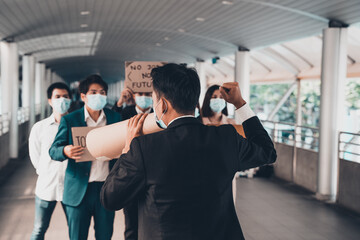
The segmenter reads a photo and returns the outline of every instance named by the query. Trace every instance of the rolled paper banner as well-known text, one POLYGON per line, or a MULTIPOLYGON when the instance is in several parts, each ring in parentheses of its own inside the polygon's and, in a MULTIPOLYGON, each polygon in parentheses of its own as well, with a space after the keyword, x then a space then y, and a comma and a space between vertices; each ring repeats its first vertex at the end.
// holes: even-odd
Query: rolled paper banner
MULTIPOLYGON (((125 146, 127 134, 127 126, 129 120, 125 120, 120 122, 91 130, 87 135, 86 140, 86 145, 90 153, 98 160, 108 160, 112 159, 117 158, 121 155, 122 151, 125 146)), ((158 132, 162 130, 156 123, 154 113, 150 113, 146 118, 144 122, 143 129, 143 134, 148 134, 158 132)))

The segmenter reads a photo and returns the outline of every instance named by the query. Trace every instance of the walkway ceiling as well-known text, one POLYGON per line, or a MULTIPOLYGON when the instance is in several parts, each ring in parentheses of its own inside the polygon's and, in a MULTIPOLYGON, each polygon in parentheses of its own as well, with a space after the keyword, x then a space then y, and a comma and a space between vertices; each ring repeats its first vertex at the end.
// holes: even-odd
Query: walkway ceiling
MULTIPOLYGON (((109 82, 122 79, 124 70, 124 61, 135 60, 146 60, 193 63, 197 59, 210 59, 216 56, 226 56, 235 51, 238 46, 253 49, 291 40, 321 34, 322 29, 327 28, 329 19, 335 19, 348 24, 360 22, 360 1, 320 0, 274 0, 270 1, 242 0, 227 1, 211 0, 95 0, 1 0, 0 5, 0 38, 13 40, 19 43, 19 48, 22 54, 31 53, 69 82, 78 80, 91 73, 100 73, 109 82)), ((275 51, 289 51, 283 46, 275 51)), ((262 57, 253 56, 252 61, 262 57)), ((269 50, 266 55, 275 54, 269 50)), ((260 58, 257 63, 261 65, 260 58)))

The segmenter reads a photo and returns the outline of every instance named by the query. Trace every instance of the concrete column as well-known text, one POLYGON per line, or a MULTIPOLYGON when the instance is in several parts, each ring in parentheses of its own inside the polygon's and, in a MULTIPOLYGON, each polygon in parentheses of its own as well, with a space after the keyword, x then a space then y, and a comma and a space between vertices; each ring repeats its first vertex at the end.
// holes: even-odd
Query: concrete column
POLYGON ((294 149, 292 167, 292 181, 294 182, 296 178, 297 168, 297 150, 298 148, 302 148, 301 141, 301 133, 302 117, 302 111, 301 92, 301 83, 300 79, 296 79, 297 97, 296 116, 295 134, 294 143, 294 149))
POLYGON ((49 83, 51 84, 57 82, 59 82, 59 80, 57 75, 54 71, 53 73, 52 71, 51 76, 49 83))
MULTIPOLYGON (((49 67, 46 71, 45 86, 44 93, 46 93, 49 86, 54 82, 55 82, 55 74, 49 67)), ((48 103, 48 101, 47 94, 44 94, 44 101, 46 112, 45 116, 47 117, 51 115, 52 111, 51 107, 48 103)))
POLYGON ((11 109, 11 99, 12 101, 11 94, 11 90, 12 86, 11 75, 10 68, 11 70, 11 63, 9 60, 11 59, 10 54, 11 54, 10 45, 11 43, 4 42, 0 42, 1 66, 1 85, 2 95, 1 93, 2 101, 1 100, 2 108, 2 114, 5 114, 10 113, 11 109))
MULTIPOLYGON (((298 79, 296 80, 297 90, 297 98, 296 117, 296 124, 297 126, 301 126, 302 124, 302 110, 301 91, 301 83, 300 79, 298 79)), ((296 127, 295 131, 296 133, 296 138, 297 145, 298 147, 302 147, 301 144, 301 129, 300 127, 296 127)), ((295 170, 296 166, 296 162, 295 160, 295 165, 293 169, 295 170)))
POLYGON ((34 57, 29 55, 25 55, 23 58, 23 82, 22 99, 23 107, 27 107, 29 112, 29 132, 35 122, 35 97, 34 93, 35 83, 35 59, 34 57))
POLYGON ((36 105, 41 103, 41 78, 42 64, 40 63, 36 63, 35 66, 35 103, 36 105))
MULTIPOLYGON (((250 63, 249 65, 250 57, 250 53, 249 49, 240 46, 236 52, 235 55, 235 72, 234 74, 235 82, 238 82, 243 97, 245 101, 249 104, 250 102, 250 63)), ((245 172, 248 178, 252 178, 254 174, 254 169, 250 169, 245 172)), ((239 120, 237 115, 235 113, 235 121, 239 124, 239 120)))
MULTIPOLYGON (((249 63, 250 57, 250 53, 248 49, 241 47, 239 47, 237 52, 235 54, 235 82, 238 82, 243 97, 246 102, 249 103, 250 99, 250 67, 249 63)), ((235 115, 235 119, 238 123, 239 120, 238 120, 235 115)))
POLYGON ((334 201, 336 200, 338 176, 338 134, 341 129, 342 125, 344 105, 344 90, 346 77, 347 63, 347 28, 331 27, 323 31, 322 67, 321 72, 321 96, 320 119, 320 132, 319 153, 318 174, 317 197, 320 199, 334 201))
POLYGON ((207 84, 205 68, 205 64, 204 60, 198 59, 195 65, 195 67, 199 76, 200 82, 201 91, 200 93, 199 102, 200 106, 202 106, 206 91, 207 91, 207 84))
POLYGON ((18 158, 18 150, 19 144, 18 139, 18 125, 17 114, 19 106, 19 61, 18 48, 16 43, 12 42, 0 42, 1 50, 1 67, 3 96, 2 103, 2 109, 4 113, 10 113, 10 141, 9 145, 10 149, 9 154, 10 159, 14 159, 18 158))
POLYGON ((48 97, 46 96, 47 82, 46 84, 47 73, 45 64, 41 64, 41 70, 40 74, 41 76, 41 83, 40 81, 41 87, 40 97, 41 111, 41 119, 44 119, 46 115, 46 104, 45 99, 48 97))
POLYGON ((43 111, 44 113, 43 109, 45 109, 44 100, 43 102, 44 94, 46 95, 46 93, 44 89, 44 83, 43 85, 45 73, 45 65, 42 63, 36 63, 35 83, 35 101, 36 105, 40 104, 40 111, 41 117, 39 118, 43 119, 44 118, 43 111))

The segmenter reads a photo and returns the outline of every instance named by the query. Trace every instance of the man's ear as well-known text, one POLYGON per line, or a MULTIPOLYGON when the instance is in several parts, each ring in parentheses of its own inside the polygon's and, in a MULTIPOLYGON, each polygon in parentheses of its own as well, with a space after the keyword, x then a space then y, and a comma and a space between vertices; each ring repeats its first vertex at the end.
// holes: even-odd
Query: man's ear
POLYGON ((52 103, 51 99, 48 99, 48 102, 51 107, 53 107, 52 104, 52 103))
POLYGON ((162 111, 163 113, 166 112, 164 113, 168 112, 171 107, 172 109, 172 106, 170 102, 166 99, 162 97, 161 99, 162 103, 162 111))
POLYGON ((82 101, 85 103, 85 101, 86 95, 83 93, 81 93, 80 96, 82 101))

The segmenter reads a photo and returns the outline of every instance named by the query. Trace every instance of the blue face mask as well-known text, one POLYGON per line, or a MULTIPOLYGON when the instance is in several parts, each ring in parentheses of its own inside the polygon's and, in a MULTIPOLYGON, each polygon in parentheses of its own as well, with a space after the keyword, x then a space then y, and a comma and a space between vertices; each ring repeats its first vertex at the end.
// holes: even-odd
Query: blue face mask
POLYGON ((140 108, 145 109, 146 109, 152 106, 153 102, 152 97, 144 96, 136 96, 135 98, 136 106, 137 104, 140 108))
POLYGON ((51 99, 53 110, 58 113, 63 114, 67 112, 70 107, 71 101, 70 99, 64 98, 63 97, 59 98, 51 99))
POLYGON ((159 104, 161 100, 156 104, 154 111, 154 113, 155 119, 157 124, 160 128, 165 129, 167 128, 166 124, 163 122, 162 118, 167 111, 167 105, 165 101, 166 107, 166 108, 164 112, 162 114, 159 120, 158 116, 157 118, 156 111, 156 109, 159 104))
POLYGON ((212 111, 216 113, 220 113, 226 106, 226 103, 224 99, 218 98, 214 98, 210 100, 210 107, 212 111))
POLYGON ((200 112, 198 108, 195 109, 195 115, 194 113, 195 118, 199 117, 200 116, 200 112))
POLYGON ((98 111, 104 108, 107 102, 107 96, 99 94, 88 94, 90 95, 86 95, 86 96, 88 100, 87 104, 92 110, 97 111, 98 111))

